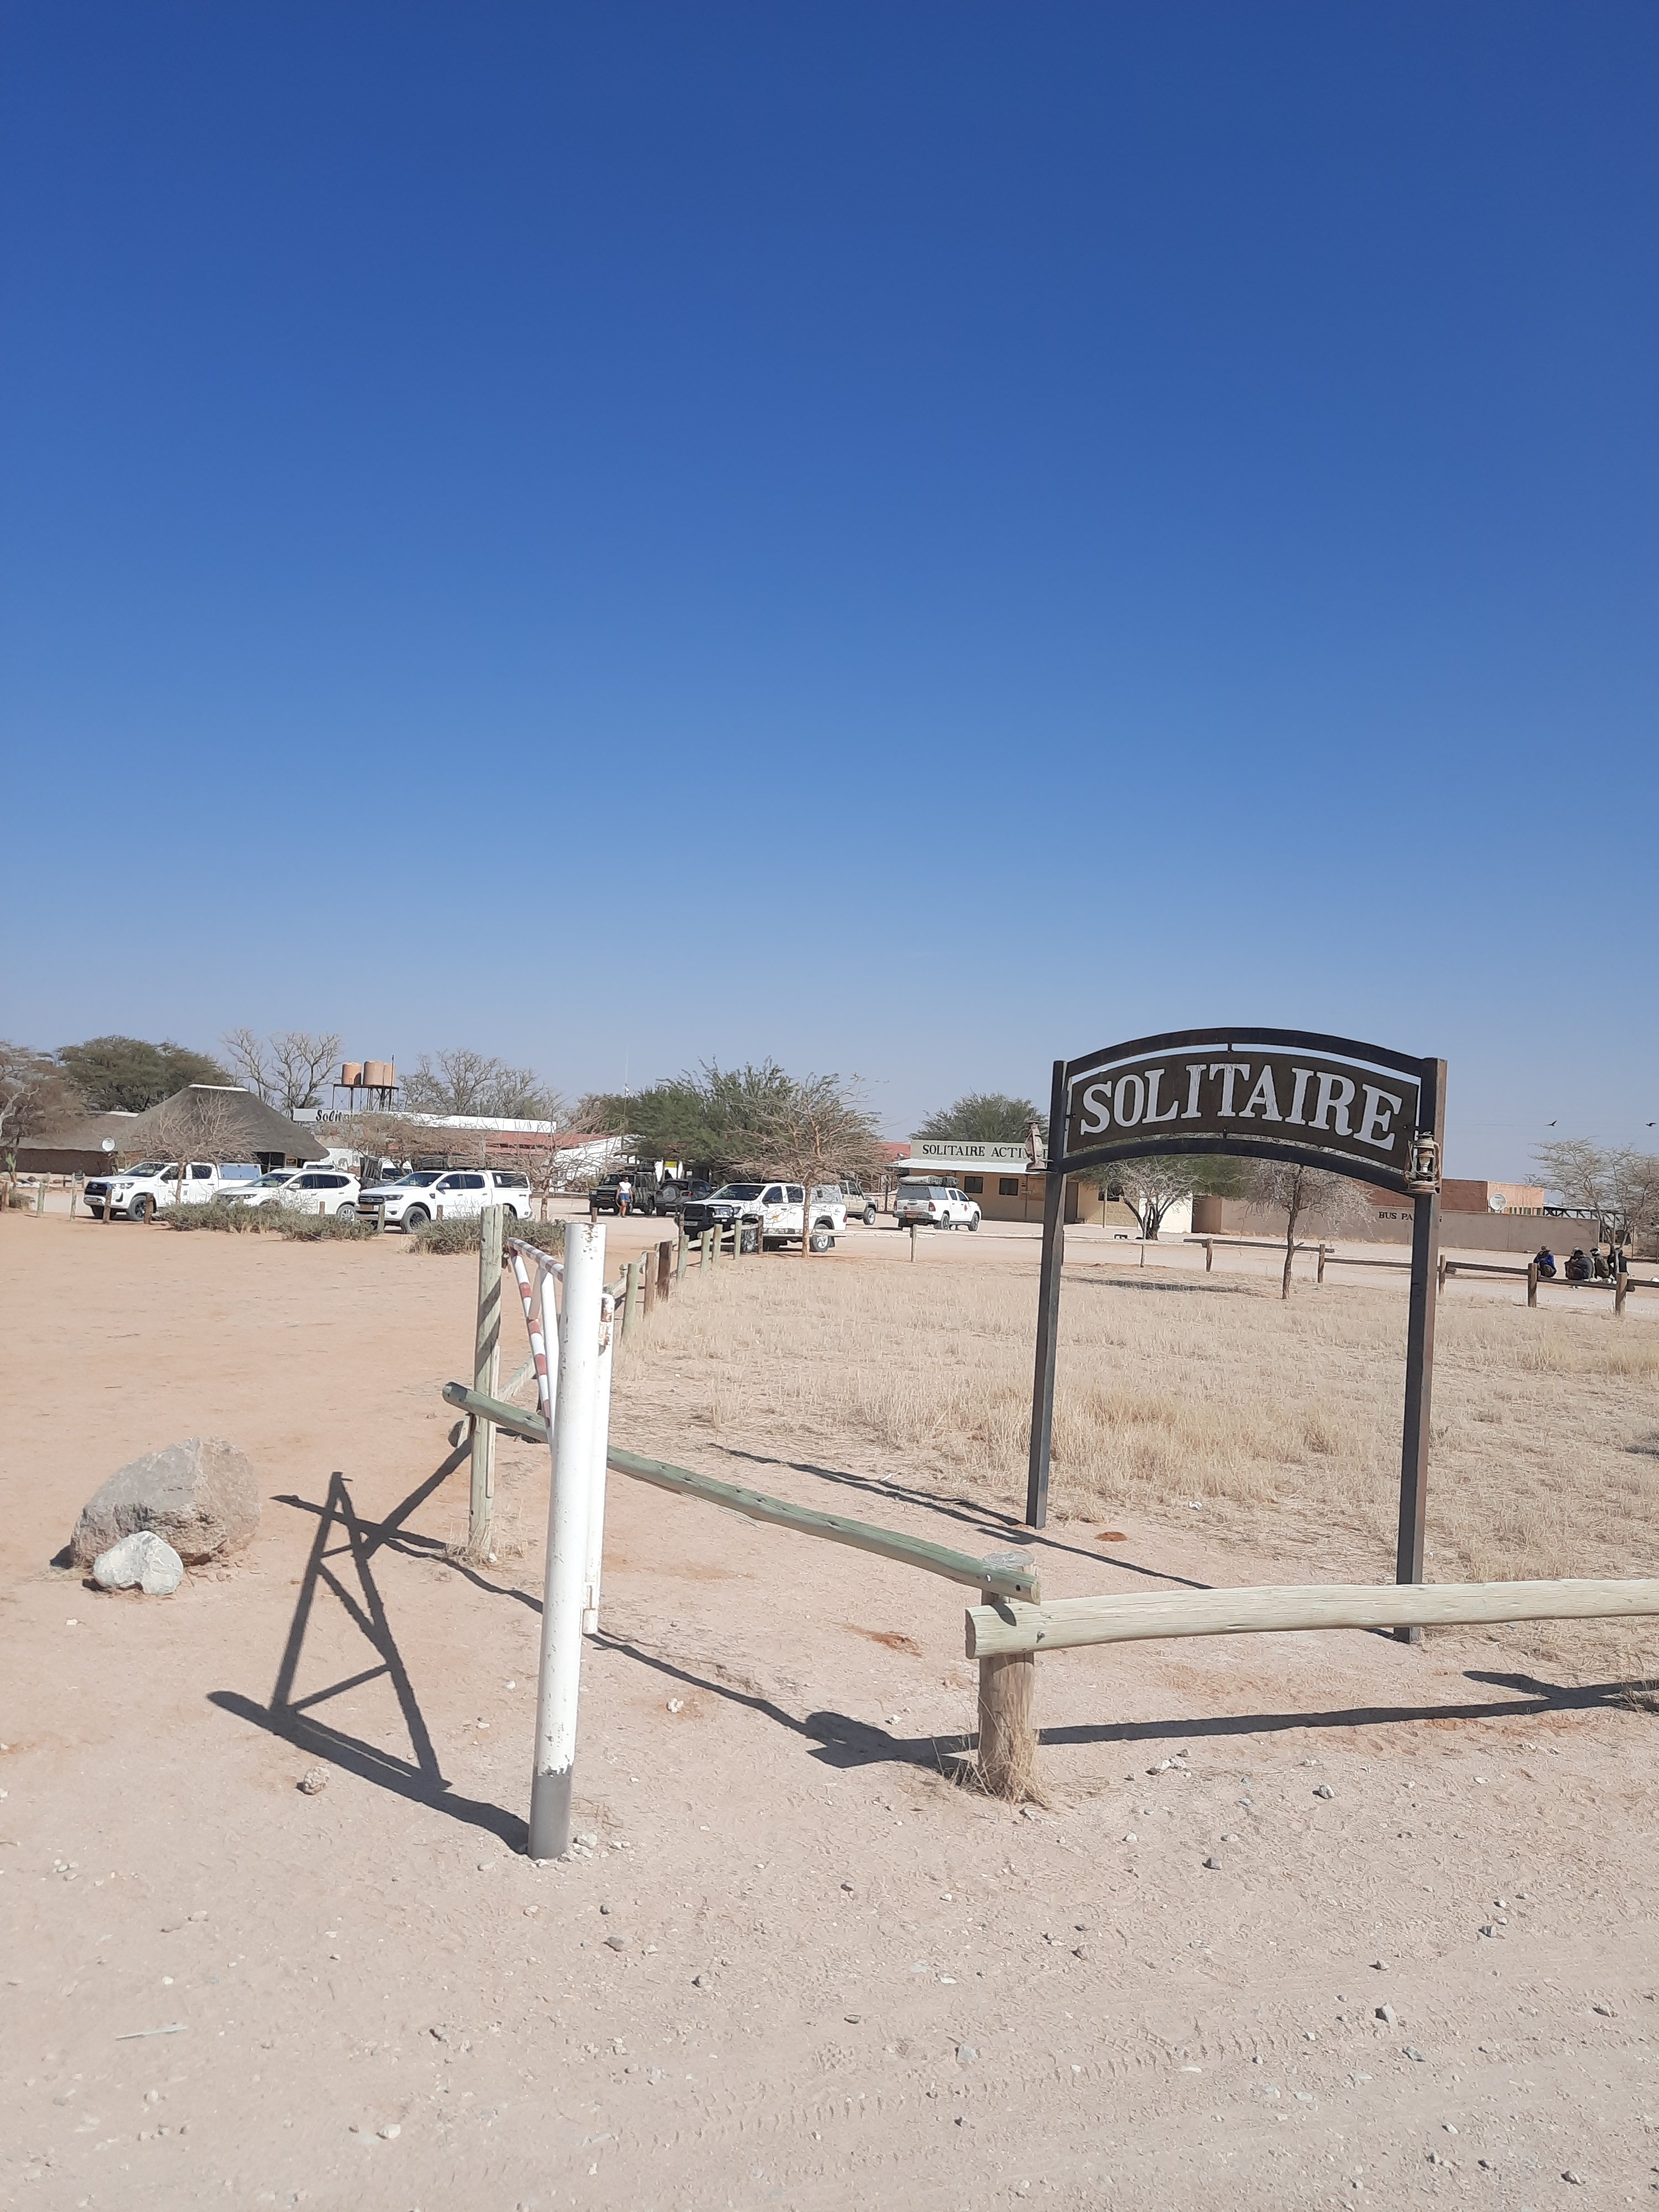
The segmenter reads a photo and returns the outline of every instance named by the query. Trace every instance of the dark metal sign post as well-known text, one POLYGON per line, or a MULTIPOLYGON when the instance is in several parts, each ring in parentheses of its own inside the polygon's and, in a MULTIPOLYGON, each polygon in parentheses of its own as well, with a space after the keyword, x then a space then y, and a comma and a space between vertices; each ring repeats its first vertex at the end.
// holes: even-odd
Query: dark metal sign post
POLYGON ((1025 1521, 1034 1528, 1046 1522, 1064 1233, 1064 1180, 1073 1173, 1146 1156, 1228 1156, 1291 1162, 1337 1173, 1413 1198, 1414 1212, 1396 1578, 1401 1584, 1422 1581, 1445 1099, 1445 1063, 1336 1036, 1278 1029, 1208 1029, 1158 1034, 1054 1064, 1025 1521))

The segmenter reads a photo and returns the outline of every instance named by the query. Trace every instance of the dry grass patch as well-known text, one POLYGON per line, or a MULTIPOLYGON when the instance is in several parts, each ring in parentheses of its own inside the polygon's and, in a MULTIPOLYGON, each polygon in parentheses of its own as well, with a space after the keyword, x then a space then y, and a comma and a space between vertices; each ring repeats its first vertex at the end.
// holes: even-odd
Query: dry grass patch
MULTIPOLYGON (((1399 1294, 1343 1288, 1303 1291, 1284 1305, 1272 1286, 1090 1272, 1066 1276, 1056 1413, 1053 1506, 1064 1517, 1189 1510, 1320 1572, 1373 1580, 1392 1573, 1407 1305, 1399 1294)), ((1030 1274, 992 1267, 906 1270, 830 1262, 744 1266, 691 1283, 620 1354, 617 1377, 622 1406, 634 1379, 672 1374, 686 1418, 724 1440, 950 1486, 1016 1511, 1023 1498, 1036 1301, 1030 1274)), ((1449 1304, 1439 1316, 1429 1543, 1430 1574, 1439 1580, 1659 1573, 1659 1331, 1606 1316, 1449 1304)))

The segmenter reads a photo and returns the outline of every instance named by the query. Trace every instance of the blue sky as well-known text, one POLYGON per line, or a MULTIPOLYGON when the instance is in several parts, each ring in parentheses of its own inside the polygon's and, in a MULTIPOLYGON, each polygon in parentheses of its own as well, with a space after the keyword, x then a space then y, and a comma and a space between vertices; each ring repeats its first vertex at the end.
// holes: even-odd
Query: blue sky
POLYGON ((1659 20, 1650 5, 35 5, 7 11, 0 97, 5 853, 0 1026, 45 1046, 114 1028, 210 1046, 231 1024, 339 1028, 355 1057, 468 1043, 535 1065, 569 1091, 647 1079, 706 1056, 860 1072, 894 1133, 968 1086, 1042 1091, 1052 1057, 1212 1018, 1323 1027, 1448 1058, 1454 1173, 1517 1175, 1544 1127, 1655 1142, 1656 520, 1659 20))

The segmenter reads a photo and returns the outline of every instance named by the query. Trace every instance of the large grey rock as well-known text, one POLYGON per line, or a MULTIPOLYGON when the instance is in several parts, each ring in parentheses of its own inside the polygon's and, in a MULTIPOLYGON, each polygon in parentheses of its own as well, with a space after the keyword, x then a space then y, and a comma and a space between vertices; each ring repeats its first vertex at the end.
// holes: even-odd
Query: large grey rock
POLYGON ((129 1535, 98 1557, 92 1567, 93 1578, 104 1589, 124 1589, 137 1586, 147 1595, 171 1595, 179 1588, 184 1575, 183 1563, 173 1547, 154 1532, 144 1530, 129 1535))
POLYGON ((126 1536, 147 1529, 164 1538, 185 1563, 193 1565, 247 1542, 257 1529, 260 1508, 258 1483, 250 1461, 235 1445, 219 1438, 190 1438, 131 1462, 113 1474, 81 1511, 70 1547, 76 1564, 85 1567, 126 1536))

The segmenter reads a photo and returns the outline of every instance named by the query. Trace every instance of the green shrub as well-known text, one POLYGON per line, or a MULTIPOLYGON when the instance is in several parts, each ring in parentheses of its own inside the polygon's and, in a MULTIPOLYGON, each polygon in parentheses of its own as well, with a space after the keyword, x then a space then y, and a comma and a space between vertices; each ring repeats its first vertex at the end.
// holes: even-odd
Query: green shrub
MULTIPOLYGON (((478 1216, 423 1223, 409 1239, 413 1249, 420 1253, 442 1255, 477 1251, 481 1243, 481 1224, 478 1216)), ((563 1251, 565 1224, 562 1219, 542 1223, 520 1221, 505 1224, 506 1235, 549 1252, 563 1251)))
POLYGON ((179 1231, 217 1231, 238 1234, 275 1234, 289 1242, 356 1241, 375 1235, 373 1225, 359 1220, 304 1214, 278 1203, 253 1207, 232 1200, 216 1199, 205 1204, 174 1206, 158 1216, 161 1224, 179 1231))

